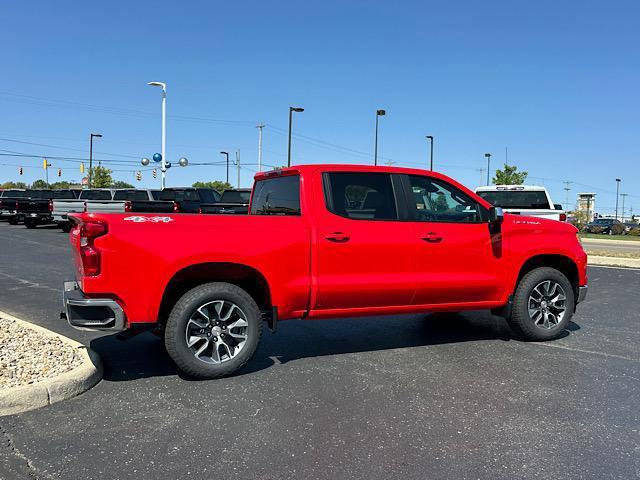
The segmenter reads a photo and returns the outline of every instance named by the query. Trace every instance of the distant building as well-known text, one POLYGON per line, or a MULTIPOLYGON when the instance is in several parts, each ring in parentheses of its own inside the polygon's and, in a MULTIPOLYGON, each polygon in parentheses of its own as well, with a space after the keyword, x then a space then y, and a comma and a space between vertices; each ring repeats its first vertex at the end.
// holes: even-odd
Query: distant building
POLYGON ((586 219, 586 222, 590 222, 594 220, 595 206, 595 201, 596 193, 577 193, 577 212, 586 219))

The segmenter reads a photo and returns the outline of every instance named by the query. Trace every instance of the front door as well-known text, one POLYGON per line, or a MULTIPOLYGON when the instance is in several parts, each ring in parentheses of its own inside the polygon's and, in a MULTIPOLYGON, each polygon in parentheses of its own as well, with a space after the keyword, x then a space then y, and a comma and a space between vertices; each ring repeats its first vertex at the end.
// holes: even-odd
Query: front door
POLYGON ((501 294, 500 277, 502 258, 502 235, 498 232, 492 231, 487 221, 486 211, 472 197, 448 182, 430 176, 408 175, 402 177, 408 194, 409 212, 412 217, 417 251, 416 257, 417 285, 414 305, 434 305, 476 303, 498 300, 501 294))

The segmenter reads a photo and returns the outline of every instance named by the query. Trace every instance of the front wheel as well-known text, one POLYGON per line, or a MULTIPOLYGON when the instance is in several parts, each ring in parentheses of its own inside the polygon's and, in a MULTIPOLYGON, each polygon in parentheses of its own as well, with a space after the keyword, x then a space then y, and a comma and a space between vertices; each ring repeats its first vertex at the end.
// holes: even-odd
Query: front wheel
POLYGON ((38 222, 33 219, 25 219, 24 223, 27 229, 32 229, 36 228, 38 222))
POLYGON ((529 272, 521 279, 515 291, 511 316, 508 320, 510 326, 517 335, 526 340, 533 341, 551 340, 560 336, 568 324, 574 312, 575 301, 573 287, 565 275, 556 269, 548 267, 540 267, 529 272))
POLYGON ((192 377, 204 379, 218 378, 232 373, 241 367, 253 356, 261 336, 262 321, 259 309, 252 297, 239 287, 228 283, 216 282, 198 286, 184 294, 175 305, 168 318, 165 330, 165 345, 169 354, 180 370, 192 377))

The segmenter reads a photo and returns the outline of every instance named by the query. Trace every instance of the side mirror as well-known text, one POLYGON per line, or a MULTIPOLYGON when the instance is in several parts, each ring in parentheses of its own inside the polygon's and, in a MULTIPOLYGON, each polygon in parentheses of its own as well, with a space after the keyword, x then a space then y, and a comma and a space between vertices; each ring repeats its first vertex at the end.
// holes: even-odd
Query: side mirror
POLYGON ((503 222, 504 216, 503 209, 500 207, 491 207, 489 210, 489 218, 488 220, 490 224, 498 224, 503 222))

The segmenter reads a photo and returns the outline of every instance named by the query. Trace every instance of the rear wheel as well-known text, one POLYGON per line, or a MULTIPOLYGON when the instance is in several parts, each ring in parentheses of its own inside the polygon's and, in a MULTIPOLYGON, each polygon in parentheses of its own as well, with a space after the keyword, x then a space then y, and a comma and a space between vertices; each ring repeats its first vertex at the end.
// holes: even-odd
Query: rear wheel
POLYGON ((574 312, 575 301, 573 287, 565 275, 558 270, 548 267, 541 267, 531 271, 522 278, 517 287, 514 296, 511 316, 508 320, 510 326, 516 334, 526 340, 535 341, 550 340, 560 336, 568 324, 574 312))
POLYGON ((18 219, 15 217, 11 217, 8 219, 8 223, 11 225, 17 225, 18 223, 18 219))
POLYGON ((192 377, 207 379, 218 378, 232 373, 242 366, 253 356, 261 337, 262 319, 259 309, 254 300, 242 289, 234 285, 220 282, 201 285, 189 291, 180 298, 169 315, 165 330, 165 346, 171 358, 182 371, 192 377))
POLYGON ((33 219, 27 218, 24 222, 25 226, 29 229, 33 229, 36 228, 37 224, 37 221, 33 219))

